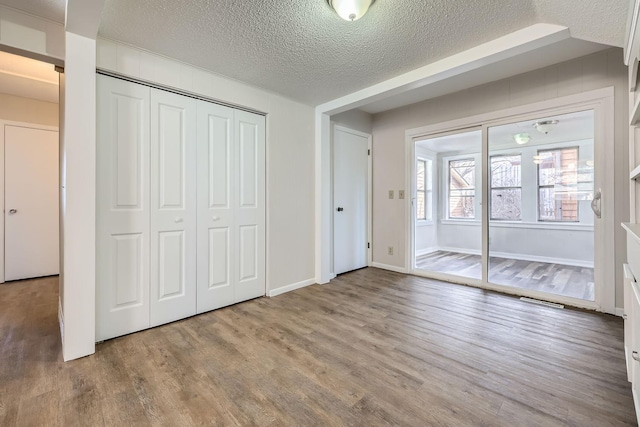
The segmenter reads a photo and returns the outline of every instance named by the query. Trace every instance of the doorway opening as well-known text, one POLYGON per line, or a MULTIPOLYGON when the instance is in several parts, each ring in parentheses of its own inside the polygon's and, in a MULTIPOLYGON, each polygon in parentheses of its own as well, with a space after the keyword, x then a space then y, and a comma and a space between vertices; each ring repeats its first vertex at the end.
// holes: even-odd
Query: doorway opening
POLYGON ((0 181, 0 202, 3 207, 3 218, 0 224, 1 244, 0 253, 0 283, 58 275, 60 271, 60 169, 59 130, 59 75, 52 64, 0 51, 0 181))

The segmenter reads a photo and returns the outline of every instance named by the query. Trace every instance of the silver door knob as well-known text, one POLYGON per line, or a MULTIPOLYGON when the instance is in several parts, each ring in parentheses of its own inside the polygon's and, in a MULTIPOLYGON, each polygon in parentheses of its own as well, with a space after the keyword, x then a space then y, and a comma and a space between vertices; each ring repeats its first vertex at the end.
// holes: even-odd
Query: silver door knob
POLYGON ((10 209, 9 212, 9 214, 13 214, 17 213, 17 210, 15 209, 10 209))
POLYGON ((175 223, 179 223, 183 222, 183 218, 180 217, 176 217, 174 220, 175 223))

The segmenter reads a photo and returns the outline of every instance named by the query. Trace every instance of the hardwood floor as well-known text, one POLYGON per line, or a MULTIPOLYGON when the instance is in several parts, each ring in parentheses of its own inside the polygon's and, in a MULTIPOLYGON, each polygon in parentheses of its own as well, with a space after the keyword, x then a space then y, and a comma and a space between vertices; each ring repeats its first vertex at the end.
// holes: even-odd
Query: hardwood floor
POLYGON ((308 287, 273 298, 262 298, 99 344, 95 355, 67 363, 61 361, 57 315, 57 279, 45 279, 0 285, 0 426, 234 425, 295 426, 319 425, 490 426, 620 426, 636 424, 630 387, 625 374, 622 319, 611 316, 569 309, 561 310, 526 303, 497 293, 369 268, 342 275, 327 285, 308 287))
MULTIPOLYGON (((594 268, 589 268, 547 263, 516 260, 494 257, 490 257, 489 270, 489 281, 492 283, 526 289, 530 289, 573 298, 594 301, 594 268)), ((481 279, 481 255, 476 255, 442 251, 436 251, 416 258, 416 266, 424 270, 452 274, 460 276, 481 279)))

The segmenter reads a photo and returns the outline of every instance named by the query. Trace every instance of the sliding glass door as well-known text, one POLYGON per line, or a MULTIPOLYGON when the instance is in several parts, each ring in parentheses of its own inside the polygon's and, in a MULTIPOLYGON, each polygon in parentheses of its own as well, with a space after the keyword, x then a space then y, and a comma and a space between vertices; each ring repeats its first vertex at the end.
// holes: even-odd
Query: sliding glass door
POLYGON ((417 138, 413 140, 412 267, 414 273, 445 280, 485 287, 547 300, 573 302, 582 306, 591 306, 598 296, 598 263, 602 263, 603 244, 597 245, 597 228, 603 224, 599 219, 600 203, 596 126, 594 109, 584 107, 547 114, 543 113, 520 116, 512 120, 496 121, 491 125, 417 138))
POLYGON ((594 230, 595 216, 590 204, 594 199, 594 111, 588 110, 565 114, 541 117, 488 128, 489 256, 488 281, 495 284, 590 301, 594 301, 594 230))
POLYGON ((414 203, 416 209, 415 244, 416 248, 414 261, 416 269, 477 280, 482 280, 482 218, 483 212, 481 204, 483 183, 482 176, 482 130, 478 129, 450 134, 416 141, 415 152, 416 185, 414 203))

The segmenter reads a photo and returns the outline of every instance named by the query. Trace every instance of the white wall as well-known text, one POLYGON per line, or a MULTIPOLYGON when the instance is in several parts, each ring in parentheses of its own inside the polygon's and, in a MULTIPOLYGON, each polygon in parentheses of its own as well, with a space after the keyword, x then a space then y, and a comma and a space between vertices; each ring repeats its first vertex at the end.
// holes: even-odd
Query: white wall
POLYGON ((57 103, 48 102, 5 94, 0 94, 0 119, 5 120, 40 124, 50 126, 59 126, 59 107, 57 103))
MULTIPOLYGON (((387 190, 405 187, 405 130, 513 107, 611 86, 615 87, 615 172, 615 190, 616 194, 615 223, 618 224, 628 218, 628 107, 626 101, 628 94, 627 69, 623 62, 621 49, 610 49, 595 54, 434 99, 374 115, 373 129, 374 213, 374 262, 404 268, 408 226, 404 202, 396 199, 390 201, 386 196, 387 190), (386 247, 392 245, 396 248, 393 256, 387 255, 386 247)), ((615 237, 616 269, 616 306, 622 306, 622 265, 625 259, 626 241, 622 228, 617 226, 615 237)))
POLYGON ((62 24, 51 21, 0 5, 0 44, 5 46, 1 49, 36 59, 40 59, 61 65, 65 55, 65 30, 62 24))
POLYGON ((225 102, 267 113, 267 292, 296 285, 313 283, 314 269, 314 114, 313 108, 274 94, 144 50, 107 40, 98 39, 97 68, 176 88, 225 102))

